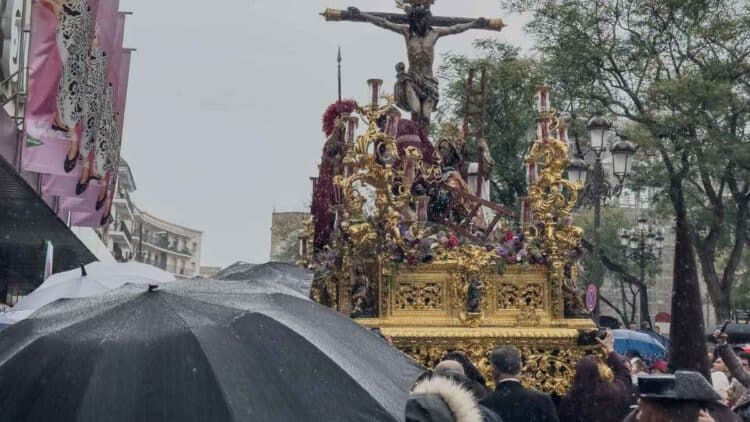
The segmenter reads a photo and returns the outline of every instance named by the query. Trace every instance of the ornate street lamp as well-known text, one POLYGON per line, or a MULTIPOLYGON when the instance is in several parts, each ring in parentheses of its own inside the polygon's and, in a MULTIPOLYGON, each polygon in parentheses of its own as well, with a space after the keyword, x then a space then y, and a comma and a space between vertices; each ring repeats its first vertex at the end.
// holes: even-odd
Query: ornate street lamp
MULTIPOLYGON (((571 181, 581 182, 584 187, 579 197, 579 206, 588 205, 594 205, 594 224, 592 244, 592 252, 595 258, 592 263, 591 282, 601 286, 601 273, 599 229, 601 222, 601 209, 602 203, 613 196, 619 196, 626 178, 630 175, 633 157, 635 153, 635 146, 628 141, 618 140, 610 150, 613 157, 613 172, 619 183, 613 187, 607 179, 602 166, 602 155, 607 150, 607 146, 611 133, 612 124, 602 116, 594 116, 587 123, 590 141, 590 148, 596 158, 590 177, 587 172, 583 172, 584 166, 588 171, 588 167, 582 158, 572 159, 568 167, 568 174, 571 181)), ((598 303, 593 315, 594 322, 599 322, 599 306, 598 303)), ((625 245, 629 242, 623 237, 620 241, 625 245)))
POLYGON ((639 218, 637 227, 630 231, 623 230, 621 237, 621 243, 624 247, 624 256, 638 265, 640 269, 640 317, 641 323, 648 322, 651 326, 651 321, 648 306, 648 294, 646 284, 645 270, 649 264, 661 260, 664 243, 663 229, 658 227, 655 231, 653 226, 648 226, 648 220, 644 217, 639 218))
POLYGON ((568 179, 572 182, 578 184, 580 187, 585 185, 589 168, 588 164, 583 160, 579 158, 575 158, 570 161, 568 168, 568 179))
POLYGON ((589 132, 591 148, 599 155, 606 149, 606 145, 612 125, 607 119, 602 116, 597 115, 590 119, 587 124, 587 128, 589 132))
POLYGON ((631 173, 633 160, 636 150, 636 148, 634 144, 628 141, 620 140, 614 144, 610 150, 613 157, 613 173, 618 179, 621 186, 625 179, 631 173))

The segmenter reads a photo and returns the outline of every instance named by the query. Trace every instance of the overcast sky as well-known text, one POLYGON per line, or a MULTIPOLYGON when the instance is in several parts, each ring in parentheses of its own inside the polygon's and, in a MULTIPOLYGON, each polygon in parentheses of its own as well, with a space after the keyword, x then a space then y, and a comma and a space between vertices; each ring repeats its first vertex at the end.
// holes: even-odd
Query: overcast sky
MULTIPOLYGON (((392 92, 396 62, 404 60, 404 40, 397 35, 362 23, 327 23, 317 14, 327 7, 344 8, 354 4, 363 10, 395 11, 393 0, 225 0, 208 2, 189 0, 121 0, 121 10, 135 13, 127 19, 126 46, 138 49, 133 57, 122 153, 133 171, 137 187, 135 200, 139 207, 162 218, 204 231, 202 265, 225 266, 239 260, 261 263, 268 260, 272 211, 307 211, 310 200, 310 176, 317 173, 323 139, 319 121, 326 106, 336 99, 336 49, 340 44, 343 54, 343 95, 364 101, 368 98, 365 80, 374 77, 384 79, 387 92, 392 92)), ((530 43, 522 28, 525 19, 502 12, 498 0, 439 0, 433 8, 435 15, 501 17, 508 26, 500 33, 475 31, 439 40, 438 52, 470 53, 473 39, 490 36, 526 48, 530 43)))

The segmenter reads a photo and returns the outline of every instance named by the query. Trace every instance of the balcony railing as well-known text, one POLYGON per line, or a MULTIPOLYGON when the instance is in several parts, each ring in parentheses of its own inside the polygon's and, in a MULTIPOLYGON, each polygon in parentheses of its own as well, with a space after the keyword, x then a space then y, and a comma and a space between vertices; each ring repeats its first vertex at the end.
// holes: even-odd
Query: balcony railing
POLYGON ((135 208, 130 197, 128 193, 124 191, 121 191, 116 194, 115 198, 118 199, 124 199, 126 202, 128 208, 129 208, 131 215, 134 213, 135 208))
POLYGON ((113 227, 113 231, 118 232, 122 232, 125 237, 128 241, 128 242, 132 244, 132 235, 130 231, 124 221, 120 220, 116 221, 113 227))
POLYGON ((180 254, 189 256, 193 257, 195 252, 185 247, 179 248, 173 243, 171 243, 164 237, 155 236, 144 234, 143 237, 143 241, 150 244, 158 247, 162 249, 166 250, 180 254))

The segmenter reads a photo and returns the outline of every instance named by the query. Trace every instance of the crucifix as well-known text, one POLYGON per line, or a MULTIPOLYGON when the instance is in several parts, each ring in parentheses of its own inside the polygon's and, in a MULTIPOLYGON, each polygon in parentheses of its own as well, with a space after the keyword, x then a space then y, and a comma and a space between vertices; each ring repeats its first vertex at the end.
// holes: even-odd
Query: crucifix
POLYGON ((438 17, 433 17, 430 8, 435 0, 397 0, 397 6, 404 10, 406 14, 400 14, 373 12, 364 12, 354 7, 343 10, 328 9, 321 14, 328 21, 342 21, 367 22, 399 34, 405 38, 407 49, 408 69, 403 62, 396 64, 397 80, 394 90, 395 101, 399 107, 412 114, 412 118, 427 134, 431 114, 439 101, 439 84, 433 73, 433 67, 436 41, 441 37, 461 33, 472 29, 501 30, 504 25, 501 19, 438 17))

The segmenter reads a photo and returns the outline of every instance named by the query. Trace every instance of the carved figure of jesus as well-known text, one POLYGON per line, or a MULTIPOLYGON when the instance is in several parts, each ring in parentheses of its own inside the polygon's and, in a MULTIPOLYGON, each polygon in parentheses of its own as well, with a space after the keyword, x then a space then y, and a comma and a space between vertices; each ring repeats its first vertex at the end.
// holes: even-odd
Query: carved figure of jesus
POLYGON ((394 92, 397 105, 401 108, 412 113, 412 120, 417 121, 423 130, 428 130, 431 114, 439 102, 439 84, 433 73, 435 46, 439 38, 444 36, 461 33, 474 28, 481 29, 486 27, 488 21, 484 18, 479 18, 469 23, 452 25, 448 27, 433 27, 429 24, 432 16, 429 5, 412 5, 405 8, 408 24, 400 24, 394 23, 384 18, 363 12, 352 6, 348 10, 351 14, 377 26, 401 34, 405 39, 407 48, 408 70, 403 62, 396 65, 397 75, 397 80, 394 92))

